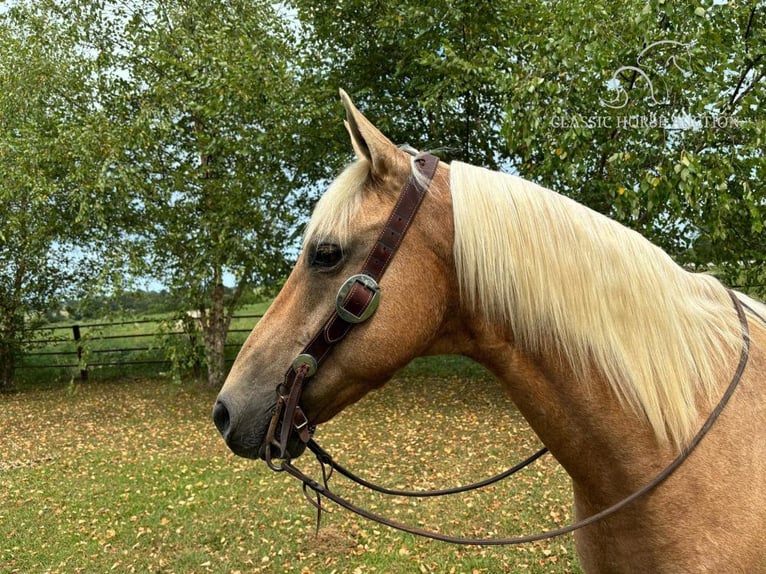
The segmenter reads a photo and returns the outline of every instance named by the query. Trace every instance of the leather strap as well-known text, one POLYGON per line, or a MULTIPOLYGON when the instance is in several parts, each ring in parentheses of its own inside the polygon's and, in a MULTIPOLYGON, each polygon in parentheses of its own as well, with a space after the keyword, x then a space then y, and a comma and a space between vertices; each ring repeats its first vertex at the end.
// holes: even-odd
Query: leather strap
POLYGON ((728 291, 741 324, 742 346, 738 364, 731 380, 720 400, 686 448, 657 475, 641 488, 612 505, 588 517, 566 526, 537 534, 507 538, 483 539, 452 536, 407 525, 384 517, 358 506, 330 490, 328 482, 330 476, 324 469, 326 462, 323 450, 312 448, 323 469, 323 484, 319 483, 294 466, 291 461, 284 461, 278 469, 285 471, 299 479, 304 484, 304 491, 312 490, 316 495, 318 502, 311 502, 321 510, 321 498, 325 497, 342 507, 368 519, 401 531, 424 537, 454 544, 487 546, 514 545, 529 543, 561 536, 595 523, 623 509, 661 484, 677 470, 694 451, 713 426, 727 405, 742 378, 748 362, 750 347, 750 338, 747 318, 742 304, 733 291, 728 291))
MULTIPOLYGON (((373 279, 375 283, 379 282, 402 241, 425 196, 438 166, 439 158, 425 153, 415 156, 413 164, 420 174, 412 173, 403 187, 396 204, 364 263, 360 273, 373 279)), ((267 432, 266 462, 274 469, 278 469, 271 462, 272 458, 291 458, 287 448, 291 428, 296 431, 304 444, 308 443, 310 436, 306 417, 299 405, 300 398, 305 380, 312 375, 305 371, 299 373, 292 364, 286 373, 284 380, 277 388, 277 405, 267 432), (277 427, 282 426, 277 439, 277 427), (284 422, 291 421, 291 425, 284 422)), ((343 319, 335 309, 330 315, 322 327, 298 355, 313 358, 315 370, 325 361, 337 344, 345 338, 356 323, 343 319)), ((376 296, 375 292, 361 282, 354 282, 347 294, 339 306, 353 317, 361 317, 376 296)))
POLYGON ((421 179, 411 175, 407 183, 400 194, 399 198, 386 224, 364 263, 362 273, 371 277, 377 281, 381 278, 394 254, 398 249, 424 197, 437 168, 439 161, 437 157, 429 154, 419 154, 414 160, 414 164, 421 173, 421 179))
POLYGON ((457 494, 479 489, 494 484, 511 476, 524 469, 541 457, 549 452, 547 447, 543 447, 519 463, 491 477, 469 484, 450 488, 429 490, 408 490, 385 487, 371 482, 361 477, 335 461, 326 450, 312 439, 308 442, 308 448, 313 452, 320 463, 338 472, 353 482, 375 492, 388 495, 412 498, 430 498, 457 494))

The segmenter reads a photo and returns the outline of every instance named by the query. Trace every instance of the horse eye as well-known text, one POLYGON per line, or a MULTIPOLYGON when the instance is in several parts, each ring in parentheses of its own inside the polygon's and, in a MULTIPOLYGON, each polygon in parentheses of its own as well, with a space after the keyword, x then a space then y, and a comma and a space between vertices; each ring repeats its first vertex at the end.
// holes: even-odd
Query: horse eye
POLYGON ((327 243, 322 243, 317 245, 312 246, 309 256, 309 262, 310 266, 327 270, 336 266, 343 258, 343 251, 339 245, 327 243))

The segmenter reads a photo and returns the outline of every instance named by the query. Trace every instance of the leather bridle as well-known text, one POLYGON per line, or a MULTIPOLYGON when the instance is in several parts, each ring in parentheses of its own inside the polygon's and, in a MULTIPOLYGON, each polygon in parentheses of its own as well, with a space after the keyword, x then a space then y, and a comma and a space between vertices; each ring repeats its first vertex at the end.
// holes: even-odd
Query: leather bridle
POLYGON ((355 325, 371 317, 378 305, 380 297, 379 281, 400 244, 425 195, 439 163, 437 158, 429 154, 417 154, 412 162, 419 174, 412 173, 402 190, 398 201, 359 273, 345 280, 336 297, 336 308, 320 330, 293 361, 277 391, 277 404, 267 432, 265 459, 270 468, 279 472, 284 471, 299 479, 309 500, 318 509, 317 526, 321 517, 322 497, 327 498, 344 508, 368 519, 408 533, 455 544, 488 546, 522 544, 552 538, 572 532, 601 520, 617 512, 660 485, 680 467, 696 448, 724 410, 740 381, 748 362, 750 341, 747 317, 742 303, 733 291, 728 291, 741 324, 743 344, 735 373, 721 399, 688 445, 653 479, 636 491, 604 510, 564 527, 536 534, 509 538, 481 539, 451 536, 406 525, 381 516, 359 507, 330 490, 328 481, 335 470, 357 483, 379 493, 411 497, 441 496, 463 492, 491 484, 516 473, 547 452, 547 448, 542 448, 524 461, 493 477, 470 485, 435 491, 405 491, 380 487, 357 476, 338 464, 312 438, 313 432, 299 404, 304 385, 339 342, 343 340, 355 325), (323 482, 319 483, 292 464, 287 442, 294 431, 302 443, 314 453, 322 468, 323 482), (309 491, 314 492, 315 500, 308 496, 309 491), (278 465, 274 459, 282 459, 278 465))
POLYGON ((285 375, 284 381, 277 387, 277 404, 267 432, 265 458, 270 467, 276 470, 273 459, 289 459, 288 444, 291 432, 295 432, 303 444, 308 444, 312 434, 307 418, 299 404, 304 384, 315 372, 336 346, 347 336, 354 326, 370 318, 377 308, 380 298, 379 282, 402 241, 429 187, 439 162, 438 157, 424 153, 415 156, 412 161, 419 174, 411 173, 400 194, 397 203, 369 253, 359 273, 348 278, 342 285, 337 295, 335 309, 316 335, 293 360, 285 375))

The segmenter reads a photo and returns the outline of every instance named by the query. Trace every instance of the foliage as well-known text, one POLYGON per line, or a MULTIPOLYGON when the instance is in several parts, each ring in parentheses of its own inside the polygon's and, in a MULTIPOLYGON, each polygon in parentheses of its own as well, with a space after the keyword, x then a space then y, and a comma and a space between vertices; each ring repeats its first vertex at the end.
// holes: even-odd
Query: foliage
MULTIPOLYGON (((56 296, 67 290, 74 291, 82 278, 89 262, 85 254, 74 252, 72 246, 88 236, 87 196, 92 189, 90 182, 96 179, 92 158, 99 134, 91 132, 88 118, 93 110, 92 87, 88 82, 90 61, 75 50, 59 22, 34 9, 16 5, 0 14, 0 219, 0 384, 0 390, 13 387, 13 371, 20 340, 33 319, 50 307, 56 296)), ((94 256, 98 250, 95 245, 90 255, 94 256)))
POLYGON ((65 317, 57 316, 58 320, 105 320, 110 317, 126 315, 131 316, 141 316, 165 313, 171 313, 180 307, 178 298, 166 290, 158 291, 130 290, 124 290, 106 296, 92 297, 82 300, 75 300, 67 303, 65 317))
POLYGON ((623 2, 476 2, 317 0, 274 3, 263 0, 142 1, 126 3, 103 0, 22 0, 0 13, 0 363, 7 386, 21 331, 62 294, 62 286, 97 291, 123 282, 126 271, 167 286, 181 311, 199 310, 211 385, 219 386, 224 373, 221 346, 234 309, 254 286, 276 289, 295 253, 295 239, 314 192, 350 155, 340 119, 336 88, 343 86, 394 141, 442 151, 442 157, 510 170, 560 191, 635 228, 690 268, 709 270, 755 294, 766 294, 766 215, 763 102, 766 91, 765 6, 754 0, 738 3, 627 0, 623 2))
POLYGON ((500 71, 507 70, 512 61, 510 52, 516 37, 512 23, 523 19, 527 9, 509 3, 456 1, 452 2, 394 0, 372 3, 359 0, 329 1, 292 1, 304 27, 304 46, 310 74, 329 98, 334 97, 338 87, 343 87, 393 141, 412 144, 422 149, 439 149, 443 159, 457 159, 495 167, 501 159, 502 140, 499 132, 505 95, 493 78, 500 71))
POLYGON ((195 378, 199 377, 204 359, 200 350, 199 322, 186 313, 178 313, 170 318, 159 323, 157 337, 166 359, 170 362, 170 375, 174 384, 181 384, 185 373, 192 372, 195 378))
POLYGON ((557 189, 635 228, 689 267, 707 269, 712 265, 731 282, 741 285, 743 268, 752 274, 743 284, 753 283, 766 267, 766 238, 762 230, 766 217, 763 108, 766 103, 766 28, 766 8, 761 2, 701 4, 638 1, 625 3, 595 2, 585 6, 576 2, 539 5, 539 19, 529 23, 527 55, 514 72, 514 89, 508 92, 507 114, 503 128, 512 161, 523 175, 557 189))
MULTIPOLYGON (((487 549, 436 544, 383 528, 335 508, 327 508, 318 536, 314 534, 314 511, 293 479, 269 471, 264 463, 237 458, 229 452, 208 417, 216 393, 206 388, 181 387, 147 380, 75 385, 69 390, 25 392, 2 398, 8 429, 0 450, 0 560, 7 572, 231 572, 361 573, 447 572, 464 573, 487 572, 580 573, 571 537, 514 548, 487 549)), ((452 485, 486 477, 529 455, 539 444, 499 386, 486 379, 401 377, 320 428, 317 439, 342 463, 384 483, 425 488, 452 485), (489 430, 483 422, 492 419, 496 424, 489 430)), ((440 502, 391 500, 347 487, 337 475, 332 485, 357 501, 400 519, 470 535, 497 535, 536 531, 573 520, 569 479, 550 456, 507 482, 478 494, 455 496, 440 502)), ((309 472, 319 472, 307 459, 299 461, 309 472)))
MULTIPOLYGON (((161 314, 171 314, 185 307, 178 293, 172 293, 166 289, 160 291, 136 289, 126 289, 117 291, 108 295, 95 295, 82 299, 73 299, 63 302, 63 306, 46 314, 46 321, 51 322, 79 320, 107 320, 111 318, 124 316, 137 317, 161 314)), ((238 301, 243 305, 251 305, 270 300, 269 291, 259 288, 245 290, 241 295, 238 301)), ((228 299, 234 296, 234 288, 225 287, 225 295, 228 299)))
MULTIPOLYGON (((84 309, 100 307, 99 286, 116 284, 115 299, 123 292, 126 272, 168 287, 181 313, 194 309, 200 314, 210 384, 219 387, 224 377, 223 346, 233 311, 256 284, 273 288, 285 276, 299 217, 304 213, 310 182, 301 166, 316 163, 302 133, 312 133, 307 120, 311 113, 296 114, 299 87, 294 78, 292 32, 276 6, 264 0, 118 3, 112 2, 29 0, 2 14, 10 33, 4 47, 2 118, 6 124, 3 169, 13 171, 2 191, 13 188, 13 201, 3 202, 4 242, 1 257, 14 259, 3 277, 4 302, 15 307, 4 315, 3 341, 19 339, 17 324, 42 305, 31 305, 34 288, 41 304, 66 294, 60 287, 75 270, 89 282, 84 309), (87 255, 93 265, 81 272, 87 255)), ((12 375, 17 346, 4 345, 4 370, 12 375)))
POLYGON ((625 2, 450 2, 388 0, 371 4, 357 0, 335 2, 294 0, 319 85, 344 86, 395 141, 406 142, 425 133, 424 141, 411 142, 422 148, 447 148, 444 157, 509 169, 568 195, 638 230, 688 267, 719 272, 728 282, 745 287, 761 284, 766 262, 766 209, 763 108, 766 91, 766 8, 762 2, 698 3, 636 0, 625 2))
POLYGON ((156 268, 155 276, 172 287, 201 290, 191 298, 208 296, 206 284, 218 282, 205 267, 218 268, 248 280, 280 277, 278 252, 291 232, 297 175, 285 155, 289 138, 289 107, 281 103, 292 91, 287 65, 288 36, 263 2, 230 2, 168 3, 147 3, 134 10, 123 34, 130 39, 129 52, 121 61, 120 73, 127 74, 125 90, 115 96, 115 107, 122 115, 118 119, 124 130, 121 149, 114 166, 119 183, 130 188, 138 213, 150 225, 140 230, 149 243, 146 251, 149 265, 156 268))
POLYGON ((112 224, 120 233, 132 272, 165 285, 180 302, 181 311, 194 309, 199 313, 207 360, 209 385, 220 386, 224 378, 223 345, 232 314, 244 292, 257 284, 273 284, 286 274, 287 249, 293 238, 305 198, 299 191, 308 184, 294 159, 304 156, 292 102, 299 100, 291 69, 291 32, 272 4, 261 0, 170 2, 147 1, 128 4, 107 4, 111 19, 85 11, 90 2, 79 3, 85 16, 79 27, 90 26, 88 45, 99 51, 100 77, 109 90, 102 93, 103 109, 108 110, 110 134, 115 144, 104 170, 105 185, 115 195, 112 224), (233 282, 234 288, 227 291, 223 281, 233 282))

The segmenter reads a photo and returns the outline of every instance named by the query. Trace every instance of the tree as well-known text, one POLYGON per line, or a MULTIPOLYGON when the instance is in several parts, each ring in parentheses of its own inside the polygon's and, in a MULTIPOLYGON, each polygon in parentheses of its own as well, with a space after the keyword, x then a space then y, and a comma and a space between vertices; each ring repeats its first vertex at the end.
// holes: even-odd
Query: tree
POLYGON ((276 283, 285 273, 288 247, 296 232, 296 222, 306 197, 300 192, 308 183, 299 167, 305 154, 297 110, 300 101, 291 64, 292 44, 290 30, 270 2, 257 0, 169 1, 136 3, 115 11, 116 21, 124 24, 101 32, 113 49, 103 73, 110 74, 114 90, 104 105, 111 113, 115 140, 119 142, 107 169, 112 186, 117 189, 123 212, 125 244, 132 254, 133 272, 159 280, 200 315, 210 386, 220 386, 225 376, 224 346, 231 318, 244 290, 253 284, 276 283), (227 278, 235 284, 229 295, 223 284, 227 278))
POLYGON ((637 1, 625 3, 591 2, 541 3, 539 22, 530 24, 530 38, 538 38, 515 75, 515 89, 508 93, 507 112, 503 128, 512 161, 523 175, 563 192, 627 224, 666 249, 679 262, 693 268, 714 269, 735 285, 761 284, 766 265, 766 200, 763 109, 766 102, 766 6, 762 2, 699 4, 637 1))
POLYGON ((59 295, 76 286, 80 270, 88 263, 88 257, 76 255, 71 247, 87 235, 89 182, 96 179, 92 154, 98 138, 87 117, 91 110, 91 86, 87 83, 90 60, 74 50, 59 21, 25 5, 18 5, 0 14, 0 387, 7 391, 13 388, 15 363, 24 335, 36 317, 50 306, 59 295))
POLYGON ((696 4, 638 0, 623 2, 450 2, 391 0, 373 3, 359 1, 293 0, 317 74, 316 85, 343 85, 396 141, 406 142, 415 135, 428 134, 421 147, 448 148, 442 156, 511 170, 570 196, 633 227, 691 268, 713 268, 735 285, 762 284, 766 269, 766 192, 763 155, 764 123, 766 6, 761 2, 696 4))
POLYGON ((304 66, 326 98, 334 98, 338 87, 346 89, 393 141, 412 144, 423 149, 439 149, 444 160, 457 159, 496 168, 503 161, 502 124, 505 84, 496 80, 499 74, 506 73, 516 58, 517 25, 532 8, 501 2, 459 0, 455 2, 392 0, 372 3, 361 0, 292 0, 303 27, 304 66))

